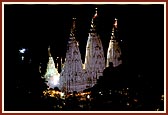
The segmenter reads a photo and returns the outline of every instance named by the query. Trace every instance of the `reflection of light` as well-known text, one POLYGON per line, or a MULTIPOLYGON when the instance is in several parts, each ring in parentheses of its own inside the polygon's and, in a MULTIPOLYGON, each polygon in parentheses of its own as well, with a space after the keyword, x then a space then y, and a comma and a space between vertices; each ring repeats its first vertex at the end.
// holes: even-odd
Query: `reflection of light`
POLYGON ((90 97, 90 95, 87 95, 88 100, 90 97))
POLYGON ((23 53, 27 50, 25 48, 21 48, 23 49, 19 50, 20 53, 23 53))

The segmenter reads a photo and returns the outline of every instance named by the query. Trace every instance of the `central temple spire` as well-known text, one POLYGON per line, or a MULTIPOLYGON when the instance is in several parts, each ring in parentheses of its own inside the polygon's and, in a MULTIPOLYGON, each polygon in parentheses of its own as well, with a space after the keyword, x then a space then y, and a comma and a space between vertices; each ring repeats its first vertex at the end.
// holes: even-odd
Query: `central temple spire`
POLYGON ((91 28, 89 34, 87 43, 86 47, 85 62, 84 68, 86 72, 85 71, 85 76, 87 79, 88 87, 91 87, 96 84, 96 82, 100 75, 101 77, 102 75, 102 73, 105 67, 105 61, 103 48, 102 43, 100 37, 96 31, 95 30, 96 25, 95 24, 95 19, 96 19, 98 15, 97 14, 97 7, 94 15, 92 18, 91 24, 91 28))

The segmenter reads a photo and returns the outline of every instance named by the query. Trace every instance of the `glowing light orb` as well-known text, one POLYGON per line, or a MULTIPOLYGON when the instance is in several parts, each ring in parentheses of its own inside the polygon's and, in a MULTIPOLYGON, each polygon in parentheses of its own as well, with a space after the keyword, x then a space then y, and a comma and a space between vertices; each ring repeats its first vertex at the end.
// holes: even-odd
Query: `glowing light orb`
POLYGON ((21 53, 25 53, 26 49, 24 48, 23 48, 18 51, 21 53))

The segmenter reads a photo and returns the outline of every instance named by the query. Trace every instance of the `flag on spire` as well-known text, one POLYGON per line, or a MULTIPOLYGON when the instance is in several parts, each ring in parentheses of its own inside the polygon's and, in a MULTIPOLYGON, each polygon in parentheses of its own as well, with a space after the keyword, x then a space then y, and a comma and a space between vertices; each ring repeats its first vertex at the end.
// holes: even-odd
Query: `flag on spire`
POLYGON ((97 8, 95 8, 96 12, 95 10, 95 15, 93 17, 94 20, 98 15, 97 14, 97 8))
POLYGON ((117 28, 117 19, 115 17, 114 27, 117 28))
POLYGON ((93 17, 94 20, 97 16, 97 8, 95 8, 96 12, 95 10, 95 15, 93 17))
POLYGON ((91 28, 95 28, 95 26, 94 22, 98 15, 97 14, 97 8, 95 8, 95 13, 93 17, 92 18, 91 24, 91 28))

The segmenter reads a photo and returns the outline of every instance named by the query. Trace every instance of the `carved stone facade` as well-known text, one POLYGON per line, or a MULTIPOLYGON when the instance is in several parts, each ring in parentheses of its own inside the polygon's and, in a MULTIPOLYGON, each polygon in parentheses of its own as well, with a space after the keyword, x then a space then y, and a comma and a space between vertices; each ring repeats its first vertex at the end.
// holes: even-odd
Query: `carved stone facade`
POLYGON ((86 49, 85 60, 85 68, 84 68, 86 72, 85 75, 85 76, 87 79, 87 86, 91 87, 96 84, 98 78, 103 75, 103 71, 105 68, 105 61, 103 48, 101 40, 99 36, 96 31, 95 26, 96 26, 93 21, 94 21, 97 16, 97 11, 96 9, 96 13, 92 19, 90 32, 88 38, 86 49))
POLYGON ((118 65, 122 64, 121 55, 121 50, 119 45, 117 41, 117 36, 115 34, 117 31, 117 19, 115 19, 114 27, 113 27, 112 31, 111 40, 110 40, 108 49, 107 54, 107 61, 106 66, 108 67, 109 66, 109 62, 112 62, 114 67, 118 66, 118 65))
POLYGON ((85 89, 86 89, 85 81, 86 81, 84 77, 83 76, 83 70, 81 56, 78 45, 78 43, 75 38, 75 34, 74 33, 75 27, 74 22, 71 32, 67 47, 66 58, 66 60, 63 67, 60 75, 60 78, 61 82, 60 80, 61 85, 60 87, 61 91, 66 92, 70 92, 77 91, 79 92, 84 90, 85 89))
MULTIPOLYGON (((45 78, 48 83, 49 87, 51 87, 58 86, 58 87, 62 92, 66 93, 75 91, 80 92, 95 85, 100 76, 103 76, 103 72, 105 68, 105 60, 103 48, 102 43, 100 37, 96 31, 96 25, 94 22, 98 15, 97 14, 97 9, 96 12, 92 19, 91 23, 91 27, 88 38, 86 47, 85 60, 84 64, 82 64, 81 54, 80 53, 78 45, 79 45, 76 39, 75 34, 75 19, 73 19, 73 24, 72 26, 70 35, 67 46, 66 59, 63 65, 60 75, 59 74, 55 67, 54 61, 49 50, 49 60, 46 73, 45 78)), ((114 34, 115 28, 117 31, 117 21, 115 20, 114 26, 112 30, 111 41, 110 39, 107 55, 107 62, 106 66, 108 67, 109 62, 113 62, 114 68, 122 63, 122 60, 120 60, 121 54, 121 50, 116 39, 117 38, 114 34)))

